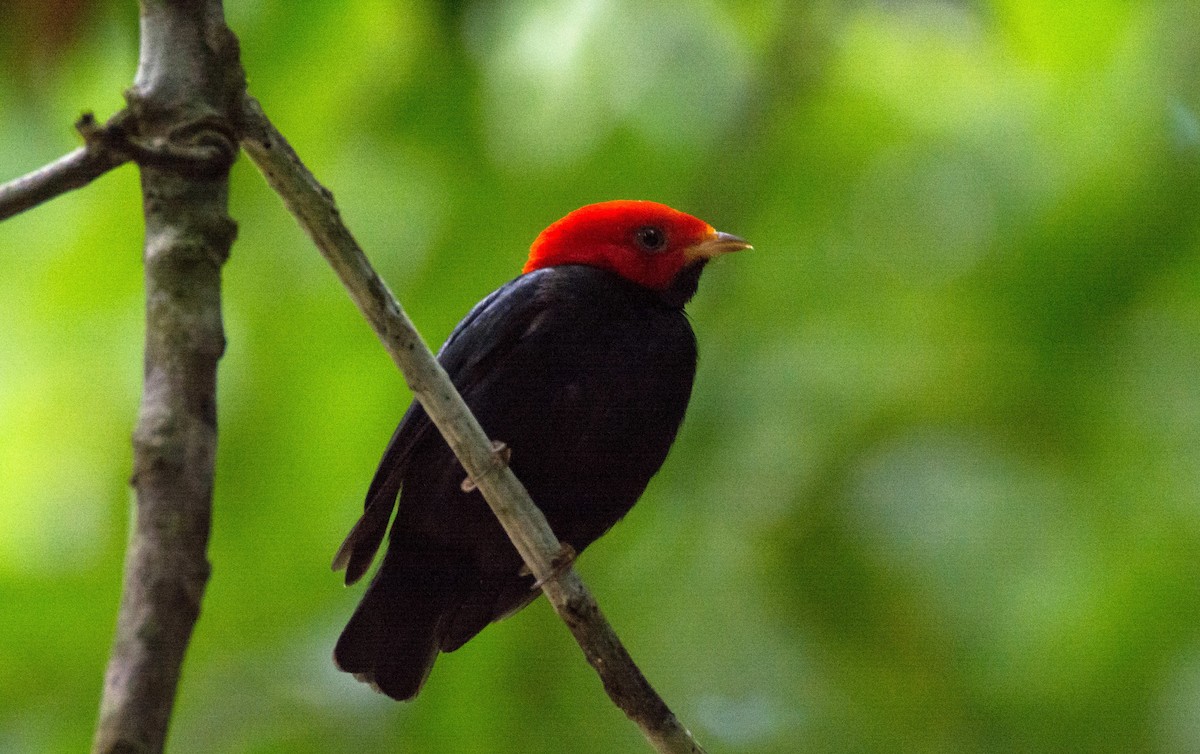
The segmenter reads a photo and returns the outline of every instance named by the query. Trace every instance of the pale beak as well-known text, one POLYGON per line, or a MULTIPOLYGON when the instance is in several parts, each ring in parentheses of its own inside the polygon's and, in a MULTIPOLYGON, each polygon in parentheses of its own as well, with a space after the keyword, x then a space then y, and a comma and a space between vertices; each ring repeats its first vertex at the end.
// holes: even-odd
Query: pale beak
POLYGON ((726 253, 752 249, 751 244, 738 236, 713 230, 699 242, 684 249, 685 258, 690 262, 702 259, 707 260, 726 253))

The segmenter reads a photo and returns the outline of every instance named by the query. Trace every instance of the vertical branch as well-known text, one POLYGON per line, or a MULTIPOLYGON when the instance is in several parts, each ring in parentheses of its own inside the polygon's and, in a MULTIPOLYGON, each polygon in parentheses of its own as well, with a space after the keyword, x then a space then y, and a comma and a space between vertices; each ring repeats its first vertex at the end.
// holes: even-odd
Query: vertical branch
POLYGON ((137 77, 127 96, 131 120, 128 148, 141 169, 145 222, 146 333, 143 395, 133 439, 136 515, 125 566, 122 598, 93 747, 94 752, 155 752, 162 751, 185 650, 198 614, 210 567, 206 558, 216 446, 216 366, 224 347, 220 302, 220 273, 237 230, 227 211, 228 169, 236 153, 237 106, 245 89, 236 42, 225 25, 220 0, 143 0, 141 7, 141 48, 137 77))

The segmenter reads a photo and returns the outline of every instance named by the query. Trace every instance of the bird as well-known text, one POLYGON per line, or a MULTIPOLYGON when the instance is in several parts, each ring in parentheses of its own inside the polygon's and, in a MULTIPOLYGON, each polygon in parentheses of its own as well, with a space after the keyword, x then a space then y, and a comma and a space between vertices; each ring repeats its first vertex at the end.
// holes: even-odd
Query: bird
MULTIPOLYGON (((705 265, 722 254, 752 248, 748 242, 667 205, 649 201, 615 200, 580 207, 549 226, 534 240, 521 274, 482 299, 451 332, 437 358, 490 439, 504 445, 508 463, 569 553, 579 553, 626 515, 664 462, 685 416, 697 365, 697 343, 683 306, 695 295, 705 265)), ((395 510, 384 558, 335 645, 334 665, 397 701, 416 697, 440 653, 455 651, 491 623, 521 610, 541 592, 509 539, 418 401, 413 401, 399 422, 369 486, 363 512, 334 557, 333 570, 345 569, 345 584, 354 584, 369 570, 395 510)))

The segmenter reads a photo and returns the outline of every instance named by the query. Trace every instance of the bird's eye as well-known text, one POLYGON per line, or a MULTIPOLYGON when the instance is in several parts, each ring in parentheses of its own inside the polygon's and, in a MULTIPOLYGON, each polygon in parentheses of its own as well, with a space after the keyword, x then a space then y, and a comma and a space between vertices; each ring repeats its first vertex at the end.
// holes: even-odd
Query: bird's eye
POLYGON ((640 227, 636 232, 635 237, 638 245, 647 251, 654 252, 661 251, 666 244, 666 234, 661 228, 653 226, 640 227))

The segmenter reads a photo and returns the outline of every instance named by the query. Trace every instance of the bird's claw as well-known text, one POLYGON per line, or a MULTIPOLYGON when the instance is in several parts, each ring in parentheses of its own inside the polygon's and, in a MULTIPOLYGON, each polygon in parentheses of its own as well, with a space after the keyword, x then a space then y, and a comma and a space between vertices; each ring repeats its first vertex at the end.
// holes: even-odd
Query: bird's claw
MULTIPOLYGON (((561 542, 559 551, 551 560, 551 571, 546 578, 537 580, 531 587, 531 591, 538 591, 549 581, 559 578, 572 566, 577 556, 577 552, 573 546, 566 542, 561 542)), ((533 575, 527 566, 522 566, 520 575, 526 576, 533 575)))
POLYGON ((512 456, 512 449, 505 443, 494 439, 491 443, 492 453, 497 463, 497 467, 503 467, 508 466, 512 456))
MULTIPOLYGON (((512 456, 512 449, 505 443, 494 439, 491 443, 492 453, 496 470, 508 466, 512 456)), ((475 491, 478 487, 475 481, 469 475, 461 482, 460 486, 461 492, 468 493, 475 491)))

